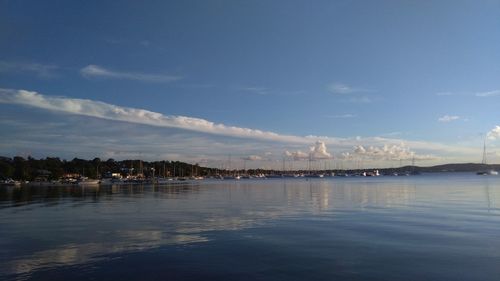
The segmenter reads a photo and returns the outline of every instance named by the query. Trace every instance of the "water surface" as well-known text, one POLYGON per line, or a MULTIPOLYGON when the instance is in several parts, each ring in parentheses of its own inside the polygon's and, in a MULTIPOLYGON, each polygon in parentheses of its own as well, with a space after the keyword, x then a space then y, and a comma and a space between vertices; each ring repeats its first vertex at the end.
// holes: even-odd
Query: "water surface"
POLYGON ((200 181, 181 185, 89 187, 0 187, 0 279, 5 280, 317 280, 498 280, 500 273, 500 177, 481 177, 470 174, 442 174, 407 177, 248 180, 234 181, 200 181))

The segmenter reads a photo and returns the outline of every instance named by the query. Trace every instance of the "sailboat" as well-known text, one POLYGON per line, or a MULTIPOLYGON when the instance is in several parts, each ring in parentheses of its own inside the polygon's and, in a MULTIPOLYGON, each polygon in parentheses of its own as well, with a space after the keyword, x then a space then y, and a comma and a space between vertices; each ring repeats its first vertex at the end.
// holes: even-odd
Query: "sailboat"
MULTIPOLYGON (((498 172, 492 169, 485 171, 480 171, 475 174, 479 175, 498 175, 498 172)), ((483 148, 483 152, 482 163, 483 165, 487 165, 486 156, 486 138, 484 141, 483 148)))
POLYGON ((77 180, 77 184, 80 185, 97 185, 101 182, 100 181, 99 179, 90 179, 84 175, 85 171, 84 167, 83 169, 82 176, 77 180))

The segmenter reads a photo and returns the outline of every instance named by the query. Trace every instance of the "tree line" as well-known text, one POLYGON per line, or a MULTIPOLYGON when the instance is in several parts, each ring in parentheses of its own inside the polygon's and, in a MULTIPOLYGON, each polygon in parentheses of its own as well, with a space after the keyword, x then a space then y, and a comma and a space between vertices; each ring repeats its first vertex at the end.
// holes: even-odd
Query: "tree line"
POLYGON ((18 156, 12 158, 6 157, 0 157, 0 178, 5 179, 10 178, 15 180, 32 181, 42 177, 51 180, 56 180, 68 174, 77 174, 91 178, 99 178, 110 173, 119 173, 123 176, 131 175, 148 177, 157 176, 163 177, 172 176, 180 177, 199 176, 205 176, 217 174, 219 171, 213 168, 201 167, 197 164, 191 164, 178 161, 158 161, 150 162, 139 160, 127 160, 117 161, 113 159, 102 160, 99 158, 88 160, 76 158, 68 161, 57 157, 49 157, 40 159, 36 159, 32 157, 25 158, 18 156))

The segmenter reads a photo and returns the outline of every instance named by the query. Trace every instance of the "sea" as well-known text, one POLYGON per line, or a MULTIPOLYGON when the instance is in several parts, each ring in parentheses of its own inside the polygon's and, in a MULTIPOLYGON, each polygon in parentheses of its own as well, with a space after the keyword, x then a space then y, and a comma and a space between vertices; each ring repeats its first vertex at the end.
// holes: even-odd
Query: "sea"
POLYGON ((155 185, 0 187, 0 280, 304 280, 500 280, 500 176, 478 176, 472 173, 437 173, 412 176, 351 177, 224 180, 205 180, 164 185, 155 185))

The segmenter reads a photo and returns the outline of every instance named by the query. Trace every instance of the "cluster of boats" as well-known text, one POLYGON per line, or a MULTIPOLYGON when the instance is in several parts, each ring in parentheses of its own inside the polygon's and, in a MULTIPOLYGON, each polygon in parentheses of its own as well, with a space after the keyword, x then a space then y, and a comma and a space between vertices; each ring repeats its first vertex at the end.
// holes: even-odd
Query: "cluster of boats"
MULTIPOLYGON (((367 177, 390 176, 408 176, 421 174, 416 171, 391 172, 387 171, 381 174, 378 169, 368 171, 344 172, 333 173, 335 172, 323 173, 318 172, 304 173, 261 174, 225 175, 217 175, 206 177, 199 176, 185 177, 157 177, 153 178, 139 177, 120 177, 116 176, 110 177, 104 177, 100 179, 91 179, 87 177, 64 178, 60 180, 46 181, 18 181, 8 178, 0 181, 0 185, 5 186, 18 186, 22 185, 43 186, 56 186, 77 185, 81 186, 104 185, 137 184, 163 184, 178 183, 188 181, 195 181, 208 179, 217 180, 230 180, 253 179, 295 178, 315 178, 338 177, 367 177)), ((478 172, 475 174, 484 176, 493 175, 498 175, 498 171, 490 170, 478 172)))
POLYGON ((19 186, 21 185, 21 181, 17 181, 10 178, 0 181, 0 185, 9 186, 19 186))
POLYGON ((231 175, 217 175, 206 177, 199 176, 183 177, 156 177, 152 178, 132 176, 124 177, 119 176, 105 177, 98 179, 91 179, 87 177, 80 176, 76 177, 65 177, 59 180, 43 181, 26 181, 22 182, 11 179, 0 181, 0 185, 9 186, 18 186, 22 185, 39 186, 61 186, 76 185, 81 186, 104 185, 137 184, 165 184, 189 181, 195 181, 208 179, 217 180, 230 180, 253 179, 293 178, 319 178, 339 176, 345 177, 350 176, 380 176, 378 170, 374 170, 376 171, 364 172, 357 174, 341 173, 337 174, 333 173, 294 173, 272 174, 266 174, 262 173, 258 174, 245 174, 241 175, 237 174, 231 175))

